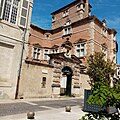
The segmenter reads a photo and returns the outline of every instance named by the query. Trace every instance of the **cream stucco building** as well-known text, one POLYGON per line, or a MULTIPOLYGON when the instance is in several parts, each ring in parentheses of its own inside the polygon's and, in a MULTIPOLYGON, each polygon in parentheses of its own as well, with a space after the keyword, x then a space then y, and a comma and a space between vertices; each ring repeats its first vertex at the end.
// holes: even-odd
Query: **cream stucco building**
POLYGON ((14 99, 17 93, 17 83, 19 82, 20 66, 22 62, 21 60, 23 60, 27 54, 24 52, 27 51, 27 46, 26 46, 28 41, 27 41, 29 36, 30 24, 32 8, 33 4, 33 0, 0 0, 0 99, 2 99, 9 98, 14 99), (24 43, 24 50, 23 55, 21 55, 22 53, 23 45, 24 43))

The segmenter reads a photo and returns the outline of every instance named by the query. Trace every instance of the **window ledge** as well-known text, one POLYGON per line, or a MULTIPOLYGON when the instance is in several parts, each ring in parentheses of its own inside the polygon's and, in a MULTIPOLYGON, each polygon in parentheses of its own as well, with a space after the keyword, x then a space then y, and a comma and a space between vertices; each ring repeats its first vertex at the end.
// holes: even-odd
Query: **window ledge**
POLYGON ((9 22, 2 19, 3 20, 0 20, 1 23, 9 26, 13 28, 19 29, 19 27, 15 24, 9 22))
POLYGON ((61 36, 64 37, 69 36, 73 34, 71 33, 64 35, 61 36))
POLYGON ((69 13, 68 15, 62 16, 63 18, 68 17, 69 13))
POLYGON ((40 61, 40 59, 36 59, 34 58, 31 60, 40 61))

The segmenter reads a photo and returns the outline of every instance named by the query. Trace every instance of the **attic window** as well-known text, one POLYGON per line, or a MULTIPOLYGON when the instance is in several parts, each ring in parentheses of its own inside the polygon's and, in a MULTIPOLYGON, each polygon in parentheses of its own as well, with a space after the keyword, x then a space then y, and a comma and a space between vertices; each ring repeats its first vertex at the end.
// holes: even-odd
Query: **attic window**
POLYGON ((102 29, 102 33, 106 38, 107 36, 107 29, 108 28, 104 27, 102 29))
POLYGON ((79 4, 76 6, 78 11, 80 10, 84 10, 84 6, 85 8, 84 3, 80 3, 82 4, 79 4))
POLYGON ((64 12, 63 10, 63 17, 65 17, 69 15, 69 10, 65 10, 64 12))
POLYGON ((55 22, 56 19, 54 15, 52 17, 52 22, 55 22))
POLYGON ((64 24, 64 26, 68 26, 71 25, 71 21, 70 20, 68 21, 64 24))
POLYGON ((46 39, 49 39, 50 37, 50 33, 46 33, 45 36, 46 39))

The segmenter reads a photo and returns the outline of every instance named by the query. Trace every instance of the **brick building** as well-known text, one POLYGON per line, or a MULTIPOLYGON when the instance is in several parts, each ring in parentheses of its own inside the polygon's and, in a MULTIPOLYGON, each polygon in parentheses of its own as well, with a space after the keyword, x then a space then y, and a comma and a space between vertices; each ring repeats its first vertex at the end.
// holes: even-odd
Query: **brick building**
POLYGON ((72 96, 70 95, 78 96, 83 95, 84 88, 85 89, 91 88, 88 83, 89 77, 85 73, 87 59, 90 54, 101 51, 105 53, 105 58, 113 60, 116 64, 116 39, 115 37, 117 32, 113 29, 108 28, 105 20, 101 21, 96 17, 89 15, 92 7, 87 0, 74 0, 73 2, 59 9, 52 13, 52 30, 45 30, 35 25, 31 24, 31 32, 29 38, 29 43, 28 47, 29 47, 28 55, 23 66, 20 84, 19 93, 19 98, 34 97, 56 97, 64 95, 72 96))

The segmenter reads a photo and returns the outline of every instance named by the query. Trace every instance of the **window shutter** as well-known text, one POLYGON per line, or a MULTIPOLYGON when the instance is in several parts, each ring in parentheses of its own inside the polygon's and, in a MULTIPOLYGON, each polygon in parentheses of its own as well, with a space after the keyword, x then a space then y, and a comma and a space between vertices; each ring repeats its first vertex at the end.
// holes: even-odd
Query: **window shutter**
POLYGON ((20 26, 25 28, 27 23, 28 14, 29 4, 29 0, 23 0, 22 7, 21 8, 20 21, 19 26, 20 24, 20 26))
POLYGON ((3 15, 4 8, 5 0, 0 0, 0 19, 2 19, 3 15))

